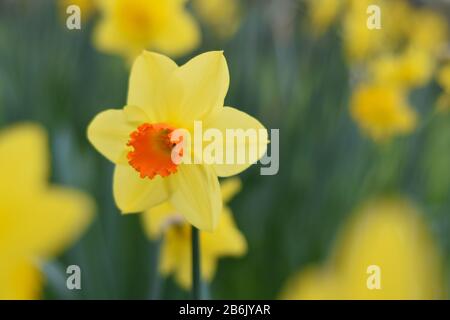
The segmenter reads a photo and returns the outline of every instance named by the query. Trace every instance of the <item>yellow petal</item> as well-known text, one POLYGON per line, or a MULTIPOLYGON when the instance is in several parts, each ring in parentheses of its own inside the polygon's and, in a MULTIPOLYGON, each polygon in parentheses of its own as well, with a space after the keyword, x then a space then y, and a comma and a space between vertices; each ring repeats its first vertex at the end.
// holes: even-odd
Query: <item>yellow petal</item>
POLYGON ((166 200, 168 196, 166 185, 160 176, 156 176, 154 179, 144 178, 140 178, 139 173, 128 165, 117 165, 114 172, 113 187, 114 197, 117 205, 123 214, 130 213, 135 213, 144 211, 166 200))
POLYGON ((442 297, 442 275, 440 254, 429 231, 417 209, 408 200, 400 199, 382 199, 372 201, 364 206, 359 215, 355 216, 344 232, 335 254, 337 269, 348 293, 348 298, 355 299, 437 299, 442 297), (381 270, 381 290, 369 290, 367 286, 367 268, 371 265, 377 265, 381 270))
POLYGON ((164 235, 162 246, 162 255, 160 265, 160 270, 163 275, 168 275, 173 272, 179 272, 179 270, 188 269, 181 272, 187 272, 189 275, 191 260, 191 227, 187 224, 182 224, 173 228, 169 228, 164 235))
POLYGON ((281 299, 288 300, 298 300, 339 299, 342 288, 339 285, 336 278, 332 272, 330 272, 325 268, 321 268, 313 266, 309 266, 293 277, 289 280, 281 295, 281 299))
POLYGON ((393 86, 374 84, 362 85, 354 91, 351 100, 350 108, 351 114, 360 127, 376 141, 384 141, 396 135, 411 133, 416 128, 417 122, 417 114, 413 108, 409 105, 405 91, 393 86))
POLYGON ((167 201, 149 209, 143 214, 141 216, 145 231, 149 238, 154 240, 160 237, 167 228, 170 221, 177 215, 176 210, 169 201, 167 201))
POLYGON ((80 231, 77 223, 86 224, 83 217, 92 213, 92 203, 90 199, 75 192, 52 188, 48 189, 46 184, 48 165, 46 139, 45 132, 38 126, 30 124, 22 124, 9 129, 0 135, 0 171, 1 175, 0 186, 0 191, 4 197, 0 211, 0 232, 4 241, 0 241, 0 250, 2 254, 10 253, 35 255, 39 256, 51 254, 69 243, 80 231))
POLYGON ((369 65, 373 77, 377 83, 387 84, 391 86, 403 88, 412 88, 422 86, 429 82, 434 70, 434 62, 431 55, 426 51, 415 48, 410 48, 400 54, 394 55, 391 53, 385 54, 372 61, 369 65))
POLYGON ((211 231, 216 227, 222 207, 222 202, 219 182, 211 167, 200 165, 186 165, 178 166, 178 172, 170 176, 170 185, 173 193, 171 199, 173 205, 188 221, 199 229, 211 231))
POLYGON ((154 117, 150 117, 148 116, 148 112, 142 108, 137 106, 134 106, 126 105, 123 110, 125 115, 126 120, 131 124, 132 124, 135 129, 139 126, 144 123, 150 123, 154 117))
POLYGON ((0 258, 0 300, 30 300, 38 299, 40 296, 43 284, 42 276, 37 267, 31 262, 26 259, 16 259, 8 257, 0 258))
POLYGON ((249 128, 254 135, 243 136, 243 139, 234 138, 234 143, 230 145, 224 142, 224 152, 223 150, 224 159, 223 164, 213 164, 214 170, 219 177, 226 177, 238 174, 246 169, 253 164, 252 160, 256 161, 262 157, 266 152, 268 140, 267 130, 258 120, 247 114, 231 107, 224 107, 220 112, 216 113, 206 121, 206 127, 219 129, 222 133, 225 141, 230 142, 233 138, 227 140, 227 129, 241 130, 245 134, 249 128), (226 158, 229 157, 231 161, 227 163, 226 158), (250 155, 254 155, 253 159, 250 155))
POLYGON ((289 283, 283 298, 296 299, 437 299, 442 298, 443 291, 442 282, 442 262, 437 248, 429 232, 417 210, 409 201, 402 199, 379 199, 370 202, 352 219, 338 239, 336 247, 330 259, 323 268, 317 268, 307 269, 289 283), (376 274, 370 271, 369 267, 379 267, 380 287, 377 289, 368 287, 370 282, 376 274))
POLYGON ((178 114, 179 118, 184 120, 188 127, 192 125, 192 120, 200 120, 206 117, 213 112, 219 110, 223 107, 224 101, 229 85, 229 75, 227 63, 222 52, 208 52, 197 56, 178 69, 176 73, 182 81, 185 92, 184 99, 178 114))
POLYGON ((199 44, 201 39, 199 28, 197 24, 191 15, 183 10, 176 15, 176 16, 167 27, 153 42, 154 47, 167 54, 174 57, 182 55, 195 49, 199 44))
POLYGON ((201 245, 204 256, 217 258, 223 256, 239 256, 244 254, 247 250, 247 244, 244 237, 235 224, 230 208, 224 207, 217 227, 214 232, 201 232, 201 245))
POLYGON ((192 261, 191 238, 191 227, 187 223, 182 225, 174 226, 167 230, 164 237, 162 251, 162 258, 160 266, 160 270, 163 275, 167 276, 173 273, 178 284, 183 288, 187 289, 190 287, 192 275, 191 268, 192 261))
POLYGON ((221 181, 220 186, 221 184, 221 190, 222 198, 224 203, 228 203, 242 188, 242 184, 240 179, 236 177, 237 178, 231 178, 221 181))
MULTIPOLYGON (((93 41, 95 46, 99 51, 115 53, 120 54, 125 56, 129 59, 134 59, 142 48, 138 48, 135 44, 128 40, 124 37, 122 35, 118 36, 118 29, 116 25, 112 19, 102 19, 97 25, 94 31, 93 36, 93 41)), ((108 2, 114 2, 112 1, 105 1, 108 2)))
POLYGON ((187 255, 185 258, 180 261, 175 274, 175 278, 177 282, 180 286, 186 290, 190 289, 192 285, 192 271, 191 255, 189 250, 185 251, 187 255))
POLYGON ((177 68, 177 64, 167 57, 153 52, 144 51, 135 61, 132 68, 130 76, 128 96, 128 105, 133 105, 138 106, 145 110, 149 118, 155 122, 166 121, 167 109, 171 107, 173 103, 172 98, 178 94, 172 92, 174 89, 173 79, 172 75, 177 68))
POLYGON ((151 48, 170 55, 180 55, 192 50, 199 44, 200 36, 199 28, 184 6, 186 1, 174 0, 132 0, 108 0, 102 2, 100 8, 102 18, 95 31, 94 42, 97 48, 102 51, 121 54, 130 59, 134 59, 144 48, 151 48))
POLYGON ((44 187, 48 176, 48 162, 49 164, 47 145, 47 137, 45 131, 40 126, 28 123, 25 123, 12 126, 6 129, 0 130, 0 192, 4 195, 31 193, 38 191, 44 187))
POLYGON ((46 192, 38 197, 34 202, 30 203, 27 211, 24 215, 24 220, 20 227, 21 235, 21 240, 26 251, 36 256, 43 257, 53 256, 59 253, 73 243, 87 227, 91 220, 94 210, 94 204, 91 198, 80 192, 66 188, 58 187, 52 187, 46 192))
MULTIPOLYGON (((203 279, 209 282, 212 281, 216 272, 218 263, 218 260, 216 256, 212 256, 208 255, 206 256, 202 256, 201 261, 201 267, 202 279, 203 279)), ((190 286, 187 288, 191 288, 191 278, 188 284, 190 286)))
POLYGON ((129 123, 123 110, 115 110, 111 109, 102 112, 97 115, 88 126, 87 135, 89 140, 98 151, 108 159, 114 163, 126 163, 127 143, 128 142, 130 133, 136 129, 136 128, 129 123))
MULTIPOLYGON (((200 232, 201 258, 201 265, 202 279, 209 281, 214 277, 219 258, 225 256, 238 256, 244 254, 247 249, 246 240, 236 227, 232 217, 231 212, 228 208, 224 208, 219 224, 214 232, 200 232)), ((181 287, 188 289, 191 287, 191 227, 186 223, 170 225, 164 234, 160 270, 164 275, 175 274, 176 280, 181 287)))

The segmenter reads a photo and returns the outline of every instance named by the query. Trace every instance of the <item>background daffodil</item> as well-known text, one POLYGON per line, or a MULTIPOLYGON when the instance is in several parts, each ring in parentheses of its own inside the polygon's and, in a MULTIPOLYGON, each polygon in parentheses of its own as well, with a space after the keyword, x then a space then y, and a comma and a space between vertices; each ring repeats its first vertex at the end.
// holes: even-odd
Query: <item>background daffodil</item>
POLYGON ((39 297, 42 289, 42 276, 38 268, 39 262, 55 256, 77 239, 90 222, 94 207, 93 203, 90 197, 78 191, 64 187, 48 185, 47 180, 49 176, 49 154, 47 148, 46 134, 40 126, 28 123, 13 126, 0 131, 0 192, 2 199, 0 206, 0 299, 31 299, 39 297))
POLYGON ((415 48, 410 48, 398 55, 394 55, 387 53, 369 62, 369 68, 374 81, 378 83, 404 89, 420 87, 429 82, 432 77, 435 65, 434 59, 426 51, 415 48))
MULTIPOLYGON (((162 254, 160 262, 160 272, 166 276, 174 274, 177 281, 183 288, 189 289, 192 284, 191 228, 170 202, 165 202, 155 207, 148 210, 142 215, 144 227, 147 234, 152 240, 156 240, 162 237, 162 254)), ((240 190, 240 180, 236 178, 230 178, 221 183, 221 190, 224 203, 223 210, 217 227, 214 232, 201 232, 200 237, 202 278, 208 281, 212 280, 216 271, 219 258, 229 256, 240 256, 246 253, 247 247, 245 239, 241 232, 236 227, 230 208, 224 205, 240 190)))
POLYGON ((232 36, 239 28, 241 20, 241 0, 193 0, 192 3, 195 11, 201 20, 210 29, 221 38, 227 38, 232 36))
POLYGON ((283 297, 287 299, 432 299, 443 298, 442 278, 442 266, 439 252, 419 212, 407 199, 382 199, 368 202, 344 229, 338 240, 338 245, 329 262, 321 268, 307 268, 292 280, 288 285, 283 297), (376 289, 367 287, 368 267, 373 265, 379 267, 380 273, 380 288, 376 289))
MULTIPOLYGON (((227 129, 265 129, 256 119, 236 109, 223 106, 229 83, 228 67, 222 52, 210 52, 197 56, 181 67, 165 56, 149 52, 143 52, 136 60, 131 71, 127 105, 122 109, 105 111, 96 116, 88 127, 88 138, 98 151, 116 164, 114 176, 114 195, 116 202, 122 213, 131 213, 145 211, 169 199, 178 212, 182 213, 189 222, 200 229, 213 231, 218 222, 222 204, 218 176, 225 177, 238 174, 251 165, 250 161, 240 164, 173 164, 171 157, 172 148, 179 142, 171 140, 171 134, 176 129, 186 129, 194 137, 193 127, 194 121, 202 121, 204 129, 213 128, 220 130, 225 138, 227 129)), ((234 156, 243 151, 247 154, 250 147, 248 138, 235 144, 234 156)), ((267 131, 264 141, 258 141, 265 147, 259 148, 258 160, 264 154, 267 139, 267 131)), ((224 154, 231 151, 225 147, 224 154)))
POLYGON ((395 135, 408 133, 414 129, 416 124, 416 112, 408 105, 407 100, 402 90, 395 87, 379 85, 365 85, 358 88, 353 94, 351 102, 351 114, 362 130, 375 140, 382 141, 387 139, 395 135))
MULTIPOLYGON (((368 83, 383 87, 392 92, 397 91, 396 97, 402 95, 409 97, 413 90, 426 87, 429 83, 441 58, 446 55, 445 49, 448 41, 448 19, 438 10, 432 10, 427 6, 421 6, 407 0, 317 0, 319 1, 307 1, 312 29, 320 34, 325 30, 329 30, 328 26, 342 16, 341 28, 337 25, 339 35, 342 36, 344 50, 350 67, 352 82, 358 83, 352 86, 354 91, 352 95, 357 99, 362 97, 361 87, 368 83), (377 22, 377 26, 369 27, 368 23, 377 22)), ((352 115, 362 130, 377 142, 384 140, 380 135, 385 137, 412 133, 415 128, 416 117, 413 117, 414 112, 399 101, 399 107, 389 107, 389 103, 385 103, 387 95, 383 94, 384 98, 380 96, 379 103, 373 103, 371 108, 355 108, 354 103, 351 108, 352 115), (364 111, 365 117, 355 117, 357 109, 364 111), (383 105, 389 110, 384 117, 381 110, 383 105), (384 129, 380 128, 383 121, 384 129)), ((438 109, 442 111, 449 100, 445 94, 438 101, 438 109)))
POLYGON ((152 49, 173 56, 178 56, 186 53, 196 48, 200 41, 200 32, 196 23, 185 7, 187 1, 183 0, 98 0, 101 19, 95 31, 94 42, 97 48, 102 51, 121 55, 131 61, 144 49, 152 49))

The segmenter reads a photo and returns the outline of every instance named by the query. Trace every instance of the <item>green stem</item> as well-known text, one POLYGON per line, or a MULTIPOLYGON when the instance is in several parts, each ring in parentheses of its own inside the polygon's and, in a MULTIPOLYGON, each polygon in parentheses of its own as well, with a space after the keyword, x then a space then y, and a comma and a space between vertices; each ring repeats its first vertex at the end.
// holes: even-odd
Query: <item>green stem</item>
POLYGON ((154 300, 160 299, 160 296, 163 279, 159 274, 159 264, 162 239, 160 238, 153 244, 151 252, 152 252, 150 263, 151 268, 150 281, 151 279, 150 285, 149 299, 154 300))
POLYGON ((199 230, 192 225, 192 298, 195 300, 201 300, 201 278, 200 257, 200 247, 199 230))

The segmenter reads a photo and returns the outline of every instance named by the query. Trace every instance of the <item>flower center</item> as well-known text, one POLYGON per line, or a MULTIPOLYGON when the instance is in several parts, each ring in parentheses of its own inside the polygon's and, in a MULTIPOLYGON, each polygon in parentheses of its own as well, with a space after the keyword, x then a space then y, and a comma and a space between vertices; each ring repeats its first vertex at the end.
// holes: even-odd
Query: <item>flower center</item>
MULTIPOLYGON (((177 144, 181 142, 181 138, 175 141, 172 136, 172 132, 176 129, 166 124, 160 123, 154 124, 144 123, 130 134, 130 141, 126 144, 134 149, 127 154, 128 161, 131 166, 140 173, 141 178, 147 177, 151 179, 158 175, 165 177, 177 171, 177 166, 172 160, 172 150, 177 144)), ((178 155, 182 157, 182 148, 178 155)))

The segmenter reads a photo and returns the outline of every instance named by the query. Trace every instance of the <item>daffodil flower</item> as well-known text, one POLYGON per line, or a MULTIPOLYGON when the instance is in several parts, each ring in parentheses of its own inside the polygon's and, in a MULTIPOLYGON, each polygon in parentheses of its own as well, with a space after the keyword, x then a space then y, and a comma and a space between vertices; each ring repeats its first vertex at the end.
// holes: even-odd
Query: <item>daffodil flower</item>
POLYGON ((22 256, 0 256, 0 300, 25 300, 38 299, 41 295, 42 288, 44 284, 44 278, 38 267, 38 263, 31 258, 22 256))
MULTIPOLYGON (((192 259, 191 250, 191 228, 182 215, 178 213, 173 205, 168 201, 148 210, 142 215, 142 219, 145 230, 150 239, 156 240, 161 237, 163 238, 162 246, 162 256, 160 262, 160 272, 166 276, 174 274, 177 281, 183 288, 188 289, 192 286, 191 270, 192 266, 191 263, 192 259)), ((220 257, 229 256, 240 256, 246 253, 247 245, 245 239, 236 226, 230 208, 224 206, 217 229, 213 232, 201 232, 200 236, 201 252, 201 262, 202 278, 207 281, 211 281, 217 268, 217 261, 220 257)), ((223 198, 225 204, 240 190, 240 180, 236 178, 231 178, 224 181, 221 185, 221 190, 223 198)))
POLYGON ((407 89, 423 86, 431 80, 435 65, 434 57, 430 55, 427 51, 411 47, 398 54, 386 53, 369 62, 369 68, 373 77, 373 81, 382 84, 407 89))
POLYGON ((98 0, 99 9, 102 17, 96 29, 94 37, 94 43, 99 50, 109 53, 119 54, 131 61, 144 49, 152 49, 173 56, 178 56, 186 53, 196 48, 200 41, 200 32, 196 23, 185 7, 186 0, 98 0))
POLYGON ((443 297, 442 263, 438 249, 430 234, 429 230, 415 206, 406 199, 382 199, 371 201, 365 205, 344 229, 337 241, 337 245, 329 261, 323 267, 308 267, 289 281, 282 297, 286 299, 438 299, 443 297))
POLYGON ((388 32, 393 32, 393 30, 385 25, 389 22, 391 10, 385 9, 386 2, 378 0, 377 1, 367 0, 349 0, 344 11, 345 12, 342 25, 343 44, 348 58, 352 62, 356 61, 358 62, 368 58, 381 51, 388 50, 391 48, 391 42, 387 39, 388 32), (367 26, 367 18, 368 20, 367 8, 371 5, 376 5, 380 6, 381 12, 386 13, 386 18, 383 14, 383 27, 379 29, 369 29, 367 26))
MULTIPOLYGON (((244 163, 176 164, 172 161, 171 150, 181 142, 172 136, 176 129, 183 129, 192 133, 194 121, 202 121, 204 129, 213 128, 226 135, 227 129, 252 129, 264 131, 267 139, 267 131, 256 119, 236 109, 223 106, 229 83, 229 75, 226 60, 221 52, 210 52, 197 56, 181 67, 165 56, 149 52, 143 52, 136 60, 131 70, 127 105, 122 109, 108 110, 97 115, 88 128, 88 138, 96 149, 116 165, 114 174, 113 189, 115 200, 122 213, 133 213, 145 211, 167 200, 193 225, 202 230, 213 230, 219 221, 219 215, 222 209, 222 202, 218 177, 234 176, 252 165, 248 161, 244 163)), ((247 139, 230 146, 224 146, 224 153, 232 152, 236 153, 247 152, 251 147, 250 143, 247 139)), ((266 143, 263 148, 259 148, 258 159, 265 153, 266 143)))
POLYGON ((42 285, 42 277, 36 263, 56 255, 78 238, 90 221, 93 212, 94 204, 90 197, 76 190, 57 186, 48 186, 47 181, 49 172, 49 163, 46 136, 44 130, 39 126, 27 123, 14 126, 0 131, 0 191, 2 198, 0 205, 0 299, 27 299, 38 298, 42 285))
POLYGON ((423 50, 427 51, 432 54, 437 58, 445 52, 447 46, 449 33, 448 32, 448 21, 445 15, 435 10, 420 8, 421 9, 414 10, 407 21, 409 22, 407 30, 410 43, 414 46, 423 50))
POLYGON ((192 3, 194 9, 200 19, 218 36, 224 38, 230 38, 238 29, 241 22, 241 4, 239 0, 193 0, 192 3))
POLYGON ((396 135, 407 134, 411 132, 415 129, 417 120, 417 114, 409 105, 404 91, 394 86, 374 84, 361 85, 353 92, 350 109, 352 116, 364 133, 368 135, 377 142, 382 142, 396 135))

